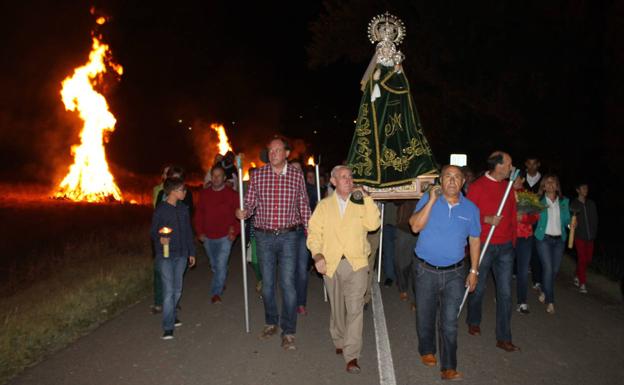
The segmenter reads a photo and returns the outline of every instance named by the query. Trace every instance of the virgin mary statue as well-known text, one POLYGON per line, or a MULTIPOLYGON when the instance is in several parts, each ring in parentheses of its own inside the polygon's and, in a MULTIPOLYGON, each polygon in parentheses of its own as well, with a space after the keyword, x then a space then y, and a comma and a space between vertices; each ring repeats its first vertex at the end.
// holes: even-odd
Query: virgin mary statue
POLYGON ((377 15, 369 24, 368 30, 369 39, 373 44, 377 43, 375 53, 361 81, 363 94, 360 105, 354 134, 347 161, 353 171, 354 182, 377 188, 391 187, 411 183, 420 175, 437 172, 437 165, 423 131, 410 91, 409 84, 402 67, 404 56, 396 47, 405 37, 405 28, 401 20, 391 14, 377 15))

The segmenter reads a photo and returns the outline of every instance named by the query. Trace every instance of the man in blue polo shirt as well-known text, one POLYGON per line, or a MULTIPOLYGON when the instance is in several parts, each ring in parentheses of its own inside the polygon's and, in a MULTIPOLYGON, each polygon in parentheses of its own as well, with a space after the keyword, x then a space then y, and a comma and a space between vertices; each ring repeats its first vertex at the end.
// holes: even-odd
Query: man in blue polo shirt
POLYGON ((419 342, 419 352, 424 365, 432 367, 436 365, 436 316, 439 308, 440 318, 439 322, 440 360, 441 379, 446 380, 458 380, 462 378, 462 374, 456 371, 457 363, 457 316, 465 287, 473 291, 477 284, 480 243, 479 237, 481 232, 479 210, 474 204, 462 195, 461 190, 464 183, 464 177, 461 170, 455 166, 447 165, 441 169, 441 186, 434 186, 418 203, 410 219, 410 225, 413 233, 421 232, 415 248, 416 258, 414 265, 417 317, 417 331, 419 342), (468 275, 465 279, 465 269, 463 262, 467 237, 470 245, 470 267, 468 275))

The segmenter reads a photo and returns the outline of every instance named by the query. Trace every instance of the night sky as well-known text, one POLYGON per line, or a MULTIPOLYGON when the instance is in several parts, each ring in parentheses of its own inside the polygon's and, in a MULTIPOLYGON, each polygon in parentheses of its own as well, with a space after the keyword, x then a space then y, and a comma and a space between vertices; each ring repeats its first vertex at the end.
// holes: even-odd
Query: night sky
MULTIPOLYGON (((621 103, 623 90, 621 46, 623 7, 618 1, 485 1, 481 2, 371 1, 331 1, 273 2, 172 1, 165 6, 151 2, 95 1, 96 9, 111 18, 99 31, 125 70, 120 82, 111 82, 104 91, 118 123, 107 147, 108 158, 115 168, 139 174, 156 174, 163 163, 172 162, 200 172, 188 126, 202 122, 224 122, 235 149, 244 150, 278 132, 307 142, 309 153, 321 153, 328 166, 346 158, 360 99, 359 82, 374 49, 366 37, 366 26, 371 17, 387 10, 403 19, 407 27, 407 37, 400 49, 406 54, 405 68, 424 129, 439 163, 447 163, 450 152, 468 153, 471 166, 480 171, 488 154, 497 149, 509 150, 518 166, 529 153, 542 158, 543 170, 559 172, 567 189, 580 176, 593 184, 603 201, 616 196, 607 180, 619 174, 622 143, 621 103)), ((76 142, 80 122, 73 114, 65 112, 59 97, 60 83, 77 66, 84 63, 90 47, 90 32, 95 25, 88 2, 21 1, 3 5, 0 114, 0 174, 4 180, 51 182, 70 164, 69 146, 76 142)))

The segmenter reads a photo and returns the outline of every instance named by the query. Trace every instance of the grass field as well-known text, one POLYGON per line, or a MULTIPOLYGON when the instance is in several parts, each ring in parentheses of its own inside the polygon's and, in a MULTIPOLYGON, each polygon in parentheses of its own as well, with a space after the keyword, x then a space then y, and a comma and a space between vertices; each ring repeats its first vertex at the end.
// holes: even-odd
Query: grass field
POLYGON ((24 368, 37 362, 47 355, 63 347, 91 330, 123 309, 143 298, 150 292, 152 276, 152 259, 148 233, 152 210, 151 206, 122 204, 83 204, 52 200, 29 200, 13 201, 5 199, 0 202, 0 221, 3 225, 0 247, 3 252, 0 257, 0 383, 4 383, 24 368))

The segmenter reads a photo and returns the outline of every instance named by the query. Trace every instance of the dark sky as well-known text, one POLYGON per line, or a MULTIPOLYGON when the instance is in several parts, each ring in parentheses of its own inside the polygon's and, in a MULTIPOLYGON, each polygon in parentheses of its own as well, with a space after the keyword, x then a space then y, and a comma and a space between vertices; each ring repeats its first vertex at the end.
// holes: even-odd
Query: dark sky
MULTIPOLYGON (((407 23, 408 35, 401 49, 407 54, 405 65, 422 123, 439 163, 446 163, 449 152, 465 152, 478 170, 489 152, 499 148, 508 149, 520 164, 523 157, 531 153, 543 158, 544 169, 565 174, 568 186, 580 173, 597 183, 618 173, 614 165, 622 149, 621 120, 621 45, 614 36, 621 36, 622 2, 603 0, 496 1, 480 4, 443 1, 325 1, 334 6, 329 12, 322 1, 272 2, 191 1, 155 6, 156 2, 96 1, 97 9, 111 17, 100 31, 125 71, 119 83, 112 82, 104 91, 118 122, 106 151, 113 166, 135 173, 156 173, 164 162, 174 162, 200 171, 187 126, 200 121, 225 123, 235 148, 245 151, 249 143, 260 143, 276 131, 307 142, 312 153, 322 153, 328 164, 345 158, 353 132, 352 122, 360 101, 359 81, 374 50, 366 36, 366 25, 371 17, 388 9, 407 23), (317 61, 326 61, 325 66, 310 68, 309 48, 317 61), (323 27, 312 33, 310 23, 323 27)), ((49 181, 70 162, 69 146, 76 141, 80 122, 70 113, 65 112, 59 97, 60 82, 77 66, 84 63, 90 47, 90 32, 95 24, 87 2, 30 1, 4 2, 0 71, 0 174, 5 179, 49 181)))
MULTIPOLYGON (((187 127, 197 121, 225 123, 235 148, 242 148, 247 137, 261 142, 273 133, 280 132, 294 138, 302 138, 314 148, 325 125, 355 114, 359 100, 357 85, 358 76, 343 78, 345 86, 323 81, 327 68, 311 72, 306 65, 306 42, 309 38, 308 25, 317 15, 321 6, 320 2, 269 7, 252 2, 243 7, 237 2, 186 1, 175 5, 161 6, 120 1, 101 3, 97 9, 111 17, 109 22, 98 30, 112 49, 115 60, 125 68, 120 82, 107 88, 106 96, 118 122, 107 149, 108 159, 124 169, 141 173, 157 171, 165 161, 181 163, 190 168, 197 167, 187 127), (352 95, 348 103, 336 107, 336 89, 345 89, 339 95, 352 95)), ((4 6, 5 20, 1 83, 5 92, 1 97, 0 131, 4 161, 3 175, 28 179, 35 174, 35 179, 68 161, 70 143, 76 140, 78 121, 64 110, 59 95, 60 83, 76 66, 84 63, 90 47, 90 31, 95 24, 87 3, 58 5, 43 1, 27 1, 4 6)), ((350 124, 342 140, 349 137, 350 124)))

